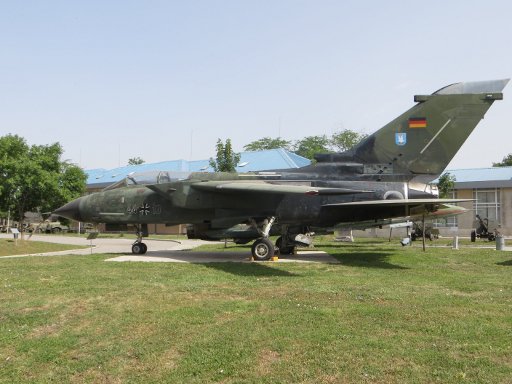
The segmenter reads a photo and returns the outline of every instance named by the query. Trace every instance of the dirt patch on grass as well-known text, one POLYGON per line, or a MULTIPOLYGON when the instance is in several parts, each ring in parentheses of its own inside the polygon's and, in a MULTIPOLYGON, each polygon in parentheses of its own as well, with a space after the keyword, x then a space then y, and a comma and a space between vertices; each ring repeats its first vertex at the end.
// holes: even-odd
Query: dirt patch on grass
POLYGON ((101 370, 101 366, 97 368, 91 368, 83 372, 73 375, 70 380, 71 383, 82 383, 86 382, 88 383, 109 384, 119 384, 124 383, 122 379, 106 373, 101 370))
POLYGON ((46 305, 43 305, 31 307, 20 308, 18 311, 19 313, 24 314, 28 314, 41 311, 47 311, 51 309, 53 307, 49 304, 44 304, 46 305))
POLYGON ((54 324, 47 324, 37 327, 36 327, 28 334, 28 338, 31 338, 36 339, 44 337, 57 336, 60 331, 62 328, 62 324, 52 323, 54 324))
POLYGON ((157 365, 167 370, 172 370, 176 368, 181 358, 181 355, 179 351, 175 348, 170 348, 162 353, 158 360, 158 364, 157 365))
POLYGON ((261 375, 267 375, 272 372, 273 364, 277 363, 281 358, 280 354, 278 352, 267 349, 262 349, 257 355, 258 364, 257 368, 257 372, 261 375))
MULTIPOLYGON (((27 336, 29 338, 35 338, 35 339, 44 337, 57 336, 61 330, 65 328, 70 322, 73 322, 78 319, 79 321, 78 328, 83 328, 87 326, 89 322, 83 323, 82 318, 85 313, 89 310, 89 304, 85 301, 78 302, 71 302, 59 310, 60 313, 56 316, 48 316, 49 321, 53 318, 53 322, 49 324, 45 324, 34 328, 27 336)), ((32 313, 38 311, 50 311, 55 310, 54 305, 46 304, 41 306, 24 308, 19 311, 23 313, 32 313)))

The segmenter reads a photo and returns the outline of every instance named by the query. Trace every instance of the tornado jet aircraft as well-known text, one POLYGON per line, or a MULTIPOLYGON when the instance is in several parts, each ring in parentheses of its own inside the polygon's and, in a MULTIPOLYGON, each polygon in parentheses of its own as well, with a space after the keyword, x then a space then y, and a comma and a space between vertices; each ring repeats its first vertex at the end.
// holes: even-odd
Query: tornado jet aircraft
POLYGON ((132 247, 132 253, 143 254, 148 250, 142 240, 150 223, 189 224, 189 236, 204 239, 232 238, 238 243, 253 241, 252 254, 255 260, 268 260, 277 249, 282 253, 291 253, 296 246, 310 243, 310 234, 313 228, 325 229, 358 222, 379 225, 383 220, 429 214, 457 200, 438 199, 437 190, 428 183, 440 175, 494 102, 503 98, 502 91, 509 80, 455 83, 428 95, 417 95, 411 108, 346 152, 316 155, 316 164, 293 170, 270 170, 266 172, 240 173, 192 173, 184 179, 160 178, 159 182, 112 188, 77 199, 54 211, 60 216, 84 222, 134 224, 138 226, 138 236, 132 247), (275 245, 268 239, 271 234, 279 234, 275 245))

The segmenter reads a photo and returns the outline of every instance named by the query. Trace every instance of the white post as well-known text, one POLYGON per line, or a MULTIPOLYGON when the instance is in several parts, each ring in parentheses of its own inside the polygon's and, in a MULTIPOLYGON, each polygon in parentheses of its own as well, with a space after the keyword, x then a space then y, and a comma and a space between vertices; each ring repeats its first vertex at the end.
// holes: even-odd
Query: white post
POLYGON ((459 249, 458 236, 454 236, 452 245, 452 249, 456 249, 457 250, 459 249))

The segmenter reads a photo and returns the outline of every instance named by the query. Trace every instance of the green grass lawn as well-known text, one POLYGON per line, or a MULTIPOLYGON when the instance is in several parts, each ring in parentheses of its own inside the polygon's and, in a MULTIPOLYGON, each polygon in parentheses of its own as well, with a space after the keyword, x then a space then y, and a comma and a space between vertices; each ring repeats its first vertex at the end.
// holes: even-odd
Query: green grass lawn
POLYGON ((82 248, 86 248, 83 246, 70 245, 62 244, 58 244, 28 240, 24 240, 18 239, 17 243, 14 239, 0 239, 0 256, 34 254, 49 252, 63 251, 73 249, 82 248))
POLYGON ((461 383, 511 383, 512 376, 512 253, 481 249, 428 248, 424 253, 419 246, 406 247, 380 240, 359 241, 353 244, 320 242, 318 246, 338 259, 341 264, 275 263, 222 263, 204 264, 103 262, 112 255, 8 259, 0 260, 0 382, 183 383, 279 383, 290 382, 313 383, 461 383))

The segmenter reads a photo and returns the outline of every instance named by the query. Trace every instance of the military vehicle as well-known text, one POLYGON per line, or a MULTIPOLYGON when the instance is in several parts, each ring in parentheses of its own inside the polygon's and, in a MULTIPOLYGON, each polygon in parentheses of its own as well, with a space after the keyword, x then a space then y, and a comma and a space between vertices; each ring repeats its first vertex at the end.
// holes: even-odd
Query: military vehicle
POLYGON ((273 233, 281 235, 275 244, 281 253, 291 253, 296 246, 310 244, 313 228, 330 228, 347 223, 367 222, 369 226, 387 219, 408 217, 436 211, 439 207, 458 200, 438 199, 438 192, 428 183, 440 175, 493 103, 503 98, 502 92, 507 80, 455 83, 428 95, 415 96, 414 106, 346 152, 333 154, 320 154, 316 156, 316 164, 293 170, 273 170, 266 172, 242 173, 193 173, 184 179, 162 174, 157 183, 141 185, 137 183, 92 194, 73 201, 56 210, 56 214, 75 220, 91 222, 137 224, 139 228, 137 238, 132 247, 132 253, 143 254, 148 248, 142 241, 149 223, 192 224, 194 237, 205 239, 233 238, 240 243, 255 240, 252 246, 252 254, 255 260, 266 260, 274 255, 275 247, 268 237, 273 233))
POLYGON ((482 219, 480 215, 476 213, 476 221, 477 225, 475 229, 471 231, 470 236, 471 242, 475 242, 477 238, 486 239, 489 241, 494 241, 498 232, 497 228, 499 227, 498 223, 494 221, 490 222, 488 218, 482 219), (494 230, 490 231, 491 225, 494 227, 494 230))
POLYGON ((27 224, 26 231, 31 233, 35 232, 36 233, 57 233, 66 232, 70 229, 68 226, 58 221, 45 220, 45 221, 37 223, 33 223, 27 224))

